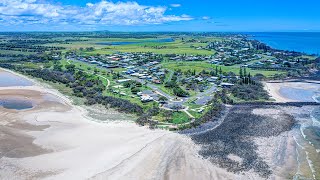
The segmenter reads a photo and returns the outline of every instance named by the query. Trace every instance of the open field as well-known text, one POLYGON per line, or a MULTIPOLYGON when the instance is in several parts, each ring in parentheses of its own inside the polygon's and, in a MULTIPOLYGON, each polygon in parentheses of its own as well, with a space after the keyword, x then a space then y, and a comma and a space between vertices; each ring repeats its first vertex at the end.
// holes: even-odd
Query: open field
MULTIPOLYGON (((198 73, 202 71, 203 70, 208 71, 215 70, 216 66, 218 66, 218 70, 219 70, 221 66, 222 72, 227 72, 225 73, 231 72, 236 73, 234 74, 239 75, 240 65, 227 66, 210 64, 210 63, 203 61, 182 62, 175 62, 169 61, 171 62, 166 62, 162 63, 162 66, 171 70, 175 70, 180 69, 184 72, 189 70, 191 71, 195 70, 198 73)), ((267 77, 270 77, 275 74, 282 74, 286 72, 279 71, 275 71, 257 70, 253 70, 248 68, 247 72, 254 76, 254 75, 258 74, 262 74, 267 77)))
POLYGON ((207 43, 184 43, 178 40, 174 42, 157 43, 155 42, 146 42, 140 41, 140 42, 136 44, 111 46, 104 46, 104 47, 91 52, 87 52, 85 53, 90 55, 99 54, 109 54, 117 52, 151 52, 159 54, 183 54, 204 55, 210 55, 214 54, 214 51, 202 50, 198 50, 189 46, 197 46, 195 47, 201 46, 205 47, 207 43))
POLYGON ((0 50, 0 54, 17 54, 15 55, 20 54, 26 55, 35 54, 31 52, 27 52, 16 50, 0 50))

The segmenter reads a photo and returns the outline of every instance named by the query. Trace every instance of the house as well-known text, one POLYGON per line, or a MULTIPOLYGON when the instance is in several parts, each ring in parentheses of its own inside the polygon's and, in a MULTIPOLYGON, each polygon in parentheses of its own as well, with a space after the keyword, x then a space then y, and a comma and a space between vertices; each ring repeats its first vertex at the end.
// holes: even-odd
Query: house
POLYGON ((207 81, 210 82, 216 82, 218 79, 218 77, 215 77, 214 76, 207 78, 207 81))
POLYGON ((132 74, 136 72, 133 70, 128 70, 124 73, 128 74, 132 74))
POLYGON ((197 81, 200 82, 204 81, 203 80, 203 78, 202 77, 198 77, 194 79, 197 81))
POLYGON ((91 64, 99 64, 99 62, 95 60, 93 60, 88 62, 91 64))
POLYGON ((140 76, 140 73, 132 73, 131 76, 136 76, 136 77, 140 76))
POLYGON ((115 81, 118 83, 122 83, 127 82, 132 80, 130 79, 122 79, 115 81))
POLYGON ((221 83, 221 85, 220 83, 221 87, 226 88, 230 88, 235 85, 231 83, 221 83))
POLYGON ((153 101, 153 98, 150 96, 146 94, 143 94, 140 98, 142 103, 143 102, 148 102, 153 101))
POLYGON ((153 79, 152 82, 156 84, 161 84, 161 81, 158 79, 153 79))

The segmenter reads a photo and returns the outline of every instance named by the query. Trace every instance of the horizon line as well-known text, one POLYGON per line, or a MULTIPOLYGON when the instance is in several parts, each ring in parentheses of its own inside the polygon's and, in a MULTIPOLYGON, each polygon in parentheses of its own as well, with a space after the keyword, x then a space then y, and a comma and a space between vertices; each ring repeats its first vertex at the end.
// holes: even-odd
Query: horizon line
POLYGON ((120 33, 320 33, 320 30, 314 30, 310 31, 302 30, 298 30, 274 31, 146 31, 122 31, 100 30, 51 30, 53 31, 47 30, 38 30, 14 31, 1 31, 0 29, 0 33, 25 33, 36 32, 40 33, 51 32, 93 32, 101 32, 120 33))

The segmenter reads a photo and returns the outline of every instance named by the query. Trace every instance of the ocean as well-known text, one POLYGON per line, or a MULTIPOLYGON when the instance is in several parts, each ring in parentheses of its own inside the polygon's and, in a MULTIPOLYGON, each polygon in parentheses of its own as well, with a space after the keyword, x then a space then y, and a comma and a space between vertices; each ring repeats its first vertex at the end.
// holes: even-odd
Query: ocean
POLYGON ((246 33, 244 34, 252 35, 252 39, 255 39, 260 41, 268 45, 273 48, 283 50, 291 50, 299 52, 301 52, 309 54, 315 54, 320 55, 320 32, 258 32, 256 33, 246 33))

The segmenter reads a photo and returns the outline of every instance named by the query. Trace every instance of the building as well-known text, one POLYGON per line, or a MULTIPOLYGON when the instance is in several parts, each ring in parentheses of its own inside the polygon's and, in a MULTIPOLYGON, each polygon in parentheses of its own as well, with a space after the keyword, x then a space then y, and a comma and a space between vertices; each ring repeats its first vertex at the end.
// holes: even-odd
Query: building
POLYGON ((122 83, 127 82, 132 80, 130 79, 122 79, 115 81, 118 83, 122 83))

